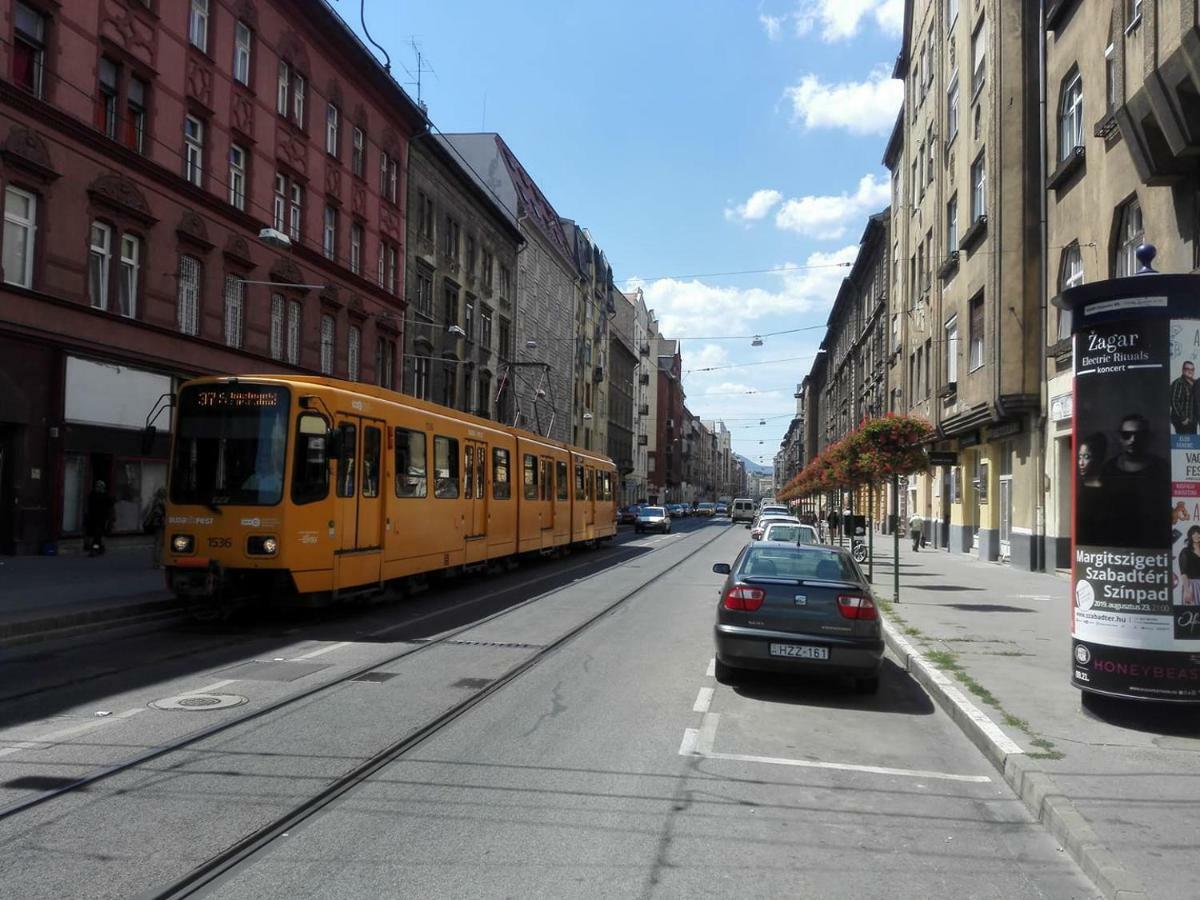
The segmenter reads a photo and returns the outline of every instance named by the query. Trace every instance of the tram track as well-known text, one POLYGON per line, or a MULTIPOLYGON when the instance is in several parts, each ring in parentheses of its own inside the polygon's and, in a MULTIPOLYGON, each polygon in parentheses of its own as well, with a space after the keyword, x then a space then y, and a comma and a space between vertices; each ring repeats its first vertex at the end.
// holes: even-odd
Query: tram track
MULTIPOLYGON (((370 673, 439 647, 455 644, 460 636, 588 581, 604 577, 609 566, 453 629, 435 638, 407 644, 403 651, 348 670, 336 678, 148 749, 111 765, 101 766, 77 778, 0 808, 0 822, 13 819, 36 808, 167 756, 185 751, 213 737, 333 691, 370 673)), ((623 604, 726 533, 724 528, 717 531, 668 568, 644 581, 556 640, 543 646, 530 658, 515 668, 364 761, 334 781, 320 794, 303 804, 286 817, 289 821, 297 815, 306 817, 369 776, 373 772, 435 733, 623 604)), ((625 548, 617 547, 612 557, 618 557, 625 548)), ((262 836, 262 828, 246 840, 262 836)), ((620 559, 612 558, 610 564, 620 563, 620 559)), ((169 892, 153 896, 174 896, 169 892)), ((435 609, 426 618, 438 614, 435 609)))
MULTIPOLYGON (((367 781, 375 774, 440 732, 586 632, 655 583, 689 561, 727 532, 720 529, 681 558, 608 604, 551 642, 537 647, 533 655, 398 740, 386 746, 333 781, 319 792, 226 848, 175 881, 139 895, 139 900, 172 900, 195 896, 217 881, 225 879, 289 831, 317 815, 325 808, 367 781)), ((469 626, 472 630, 484 622, 493 620, 569 587, 563 586, 469 626)), ((421 650, 451 642, 467 629, 459 629, 399 657, 408 657, 421 650)), ((579 581, 602 577, 603 571, 579 581)), ((367 669, 379 668, 378 662, 367 669)))

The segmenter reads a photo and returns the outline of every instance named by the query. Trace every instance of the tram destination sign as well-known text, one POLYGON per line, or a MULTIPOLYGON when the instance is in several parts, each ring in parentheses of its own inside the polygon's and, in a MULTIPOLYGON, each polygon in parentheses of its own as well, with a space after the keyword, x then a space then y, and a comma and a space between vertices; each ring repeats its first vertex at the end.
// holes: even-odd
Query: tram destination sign
POLYGON ((243 387, 233 389, 226 388, 202 389, 197 390, 194 396, 196 406, 203 408, 271 408, 281 405, 282 393, 274 387, 260 389, 243 387))

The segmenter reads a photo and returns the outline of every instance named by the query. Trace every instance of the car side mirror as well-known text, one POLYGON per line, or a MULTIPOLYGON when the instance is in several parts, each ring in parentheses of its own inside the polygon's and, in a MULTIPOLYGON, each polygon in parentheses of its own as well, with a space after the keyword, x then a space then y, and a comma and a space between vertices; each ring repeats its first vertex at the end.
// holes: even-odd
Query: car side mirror
POLYGON ((726 575, 730 574, 731 570, 730 564, 724 563, 717 563, 712 566, 712 571, 717 574, 722 574, 726 575))

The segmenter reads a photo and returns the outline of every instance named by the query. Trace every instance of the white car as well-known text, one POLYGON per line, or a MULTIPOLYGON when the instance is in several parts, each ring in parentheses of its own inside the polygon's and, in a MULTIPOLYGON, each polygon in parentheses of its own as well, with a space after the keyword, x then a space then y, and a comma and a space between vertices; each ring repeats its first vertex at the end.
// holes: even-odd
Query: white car
POLYGON ((776 541, 799 544, 819 544, 819 539, 816 530, 811 526, 803 524, 779 521, 772 521, 763 531, 762 541, 776 541))
POLYGON ((769 525, 776 524, 800 525, 801 524, 798 518, 784 515, 762 516, 751 530, 751 540, 755 541, 763 539, 764 532, 769 525))
POLYGON ((754 503, 752 499, 748 498, 737 498, 733 501, 730 513, 731 523, 744 522, 748 525, 753 522, 755 515, 754 503))

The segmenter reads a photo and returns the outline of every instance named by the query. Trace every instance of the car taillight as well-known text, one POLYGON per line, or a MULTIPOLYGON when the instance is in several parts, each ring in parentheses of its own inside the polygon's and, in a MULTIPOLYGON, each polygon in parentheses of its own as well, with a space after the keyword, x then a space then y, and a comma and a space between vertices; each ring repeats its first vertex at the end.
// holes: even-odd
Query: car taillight
POLYGON ((755 611, 760 608, 765 598, 765 592, 761 589, 738 585, 731 588, 725 595, 722 603, 727 610, 755 611))
POLYGON ((877 610, 873 601, 869 596, 844 594, 838 596, 837 603, 840 614, 846 619, 867 620, 877 620, 877 610))

